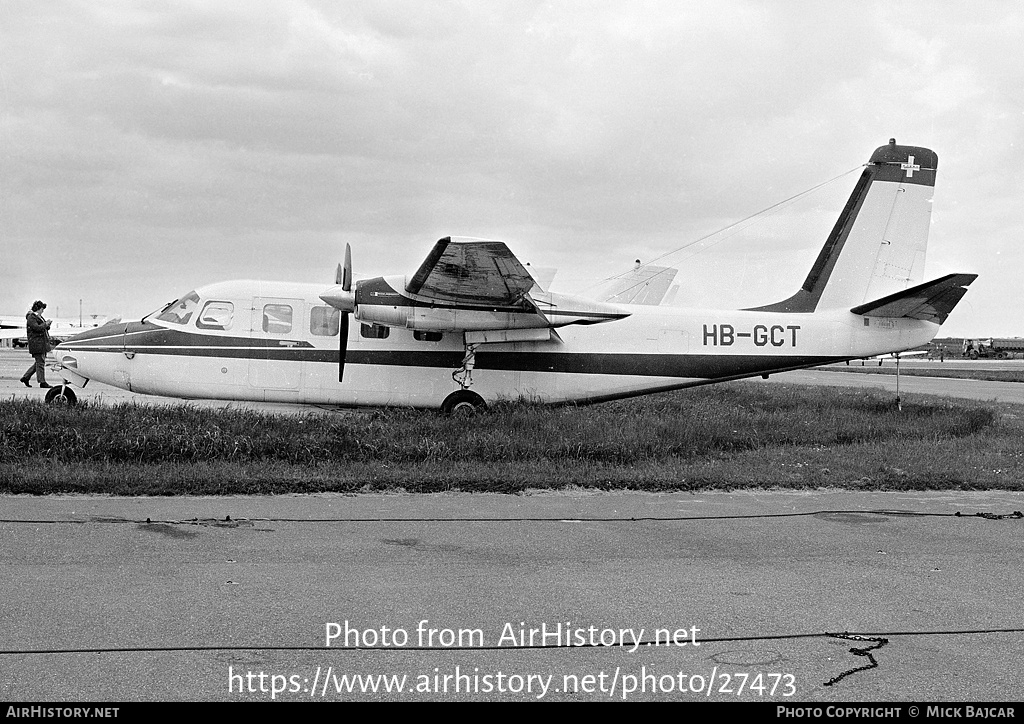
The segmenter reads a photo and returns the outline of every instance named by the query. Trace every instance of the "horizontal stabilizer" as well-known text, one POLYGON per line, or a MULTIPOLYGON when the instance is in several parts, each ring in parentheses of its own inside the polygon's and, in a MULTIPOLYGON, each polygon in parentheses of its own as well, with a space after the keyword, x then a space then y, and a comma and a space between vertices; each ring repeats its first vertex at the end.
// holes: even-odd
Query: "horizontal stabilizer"
POLYGON ((942 324, 967 291, 966 287, 977 278, 977 274, 950 274, 940 278, 881 298, 852 308, 851 313, 873 317, 908 318, 942 324))

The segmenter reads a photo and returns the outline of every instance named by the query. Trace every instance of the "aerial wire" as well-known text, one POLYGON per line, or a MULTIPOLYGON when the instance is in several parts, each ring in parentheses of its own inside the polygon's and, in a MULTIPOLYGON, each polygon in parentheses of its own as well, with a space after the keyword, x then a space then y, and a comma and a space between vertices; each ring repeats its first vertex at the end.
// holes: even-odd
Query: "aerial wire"
MULTIPOLYGON (((797 200, 864 168, 863 164, 848 170, 756 212, 662 254, 646 262, 641 263, 639 267, 634 267, 591 284, 590 288, 621 278, 639 268, 643 268, 665 259, 693 246, 716 236, 765 214, 790 204, 797 200)), ((730 237, 731 235, 722 238, 696 251, 695 255, 701 253, 730 237)), ((650 281, 646 279, 618 292, 622 294, 650 281)))

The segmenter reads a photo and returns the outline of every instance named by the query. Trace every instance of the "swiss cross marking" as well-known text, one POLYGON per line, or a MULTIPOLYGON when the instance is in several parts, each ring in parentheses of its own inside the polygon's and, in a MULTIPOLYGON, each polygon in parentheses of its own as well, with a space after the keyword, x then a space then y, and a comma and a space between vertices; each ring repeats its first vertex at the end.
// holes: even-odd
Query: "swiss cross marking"
POLYGON ((906 171, 907 178, 913 178, 913 172, 921 169, 920 165, 915 164, 915 157, 911 154, 908 158, 908 162, 901 164, 901 169, 906 171))

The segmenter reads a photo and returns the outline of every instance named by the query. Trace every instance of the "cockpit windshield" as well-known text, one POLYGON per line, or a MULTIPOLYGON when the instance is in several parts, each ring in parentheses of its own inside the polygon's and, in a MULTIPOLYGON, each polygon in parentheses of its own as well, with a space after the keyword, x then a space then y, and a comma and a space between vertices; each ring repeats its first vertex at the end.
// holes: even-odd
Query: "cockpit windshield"
POLYGON ((194 290, 182 297, 164 306, 157 315, 155 319, 169 323, 183 325, 188 323, 197 308, 200 299, 194 290))

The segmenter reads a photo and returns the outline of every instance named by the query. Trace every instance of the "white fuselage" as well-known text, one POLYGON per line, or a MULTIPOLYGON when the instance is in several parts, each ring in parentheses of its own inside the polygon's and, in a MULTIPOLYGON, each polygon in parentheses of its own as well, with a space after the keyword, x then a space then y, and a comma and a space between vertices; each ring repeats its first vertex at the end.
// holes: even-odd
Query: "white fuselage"
MULTIPOLYGON (((319 297, 323 286, 238 280, 197 289, 196 313, 183 323, 157 319, 112 325, 80 335, 57 348, 57 358, 66 366, 69 380, 79 376, 141 393, 178 397, 289 402, 349 406, 398 406, 435 407, 460 386, 451 375, 461 367, 466 348, 462 332, 428 335, 401 327, 373 327, 351 320, 343 378, 339 381, 339 336, 317 321, 331 311, 319 297), (209 301, 218 315, 199 316, 209 301)), ((931 340, 939 325, 922 321, 858 316, 842 309, 803 314, 628 306, 629 317, 598 324, 560 327, 548 342, 481 344, 477 349, 470 389, 487 401, 525 399, 548 403, 598 401, 770 373, 914 348, 931 340)))

